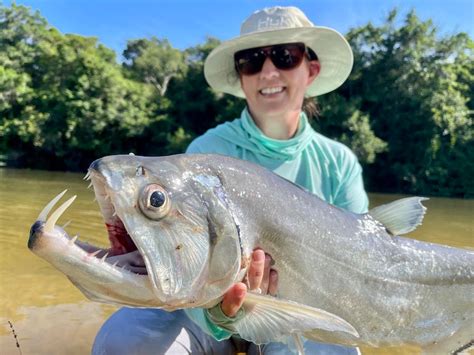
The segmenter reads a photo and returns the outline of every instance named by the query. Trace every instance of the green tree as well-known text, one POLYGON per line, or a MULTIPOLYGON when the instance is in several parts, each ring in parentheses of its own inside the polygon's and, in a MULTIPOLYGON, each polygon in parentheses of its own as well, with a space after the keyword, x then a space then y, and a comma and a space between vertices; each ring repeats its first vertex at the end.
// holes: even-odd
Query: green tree
POLYGON ((38 113, 29 103, 34 95, 32 72, 38 57, 38 47, 49 35, 46 21, 37 13, 31 14, 27 8, 13 4, 9 8, 0 4, 0 143, 1 152, 5 154, 12 143, 21 146, 24 142, 33 141, 37 131, 37 125, 38 113), (17 130, 14 134, 18 141, 12 138, 11 131, 17 130))
POLYGON ((387 147, 387 143, 375 135, 370 123, 370 118, 368 113, 360 111, 360 98, 348 95, 346 89, 351 84, 346 84, 346 86, 335 92, 325 95, 318 99, 321 110, 320 117, 312 121, 312 125, 319 131, 347 145, 358 157, 361 163, 368 165, 374 163, 378 153, 386 151, 387 147))
MULTIPOLYGON (((124 53, 125 62, 118 65, 113 51, 98 43, 96 38, 62 34, 50 26, 37 12, 12 4, 9 8, 0 4, 0 154, 6 155, 11 165, 72 170, 83 169, 94 159, 102 155, 131 152, 146 155, 158 155, 182 152, 193 138, 218 124, 239 116, 246 101, 214 91, 206 84, 203 72, 205 58, 220 42, 210 37, 203 43, 182 52, 173 48, 168 41, 155 38, 129 41, 124 53)), ((367 25, 353 29, 347 35, 354 52, 355 62, 352 74, 339 90, 318 98, 322 109, 320 117, 312 122, 317 130, 350 146, 364 164, 368 190, 412 193, 432 195, 474 196, 474 155, 472 121, 474 106, 474 42, 464 33, 441 37, 431 21, 420 21, 413 11, 407 14, 402 25, 396 25, 398 14, 394 9, 382 26, 367 25)))
POLYGON ((153 37, 150 39, 141 39, 128 41, 127 47, 123 53, 125 59, 124 66, 132 78, 149 84, 153 85, 161 96, 165 95, 170 80, 175 77, 184 73, 186 69, 183 53, 177 49, 173 48, 167 39, 160 39, 153 37))
POLYGON ((220 42, 215 38, 209 37, 204 44, 189 48, 185 51, 187 68, 186 75, 176 79, 171 82, 166 96, 170 101, 170 106, 169 115, 172 119, 174 124, 173 130, 177 132, 185 132, 188 134, 180 141, 181 145, 174 145, 177 150, 183 151, 193 138, 204 133, 210 128, 214 127, 218 124, 238 117, 245 104, 244 100, 235 98, 229 95, 214 92, 207 83, 204 76, 204 65, 205 59, 208 55, 220 42))
POLYGON ((377 137, 387 144, 386 148, 376 156, 374 164, 365 166, 370 190, 412 193, 465 196, 473 194, 472 185, 464 175, 472 175, 472 109, 472 41, 465 33, 441 38, 431 20, 422 22, 413 11, 407 14, 402 26, 396 27, 397 11, 393 10, 388 17, 386 23, 379 27, 370 24, 350 31, 348 37, 355 55, 355 65, 349 80, 339 92, 363 115, 369 118, 371 128, 377 137))
POLYGON ((173 121, 173 126, 171 130, 176 132, 169 137, 172 142, 171 147, 177 151, 184 151, 189 143, 194 137, 203 133, 215 124, 215 118, 217 114, 216 101, 216 97, 205 81, 203 70, 205 57, 219 42, 214 39, 208 39, 206 44, 190 48, 185 51, 185 61, 187 66, 187 70, 185 75, 171 81, 166 96, 170 102, 170 108, 169 113, 173 121), (186 132, 186 135, 179 133, 186 132))
MULTIPOLYGON (((121 66, 116 63, 114 52, 97 43, 97 39, 73 35, 64 35, 50 27, 35 14, 31 15, 26 8, 13 6, 8 9, 1 8, 7 21, 2 21, 2 37, 13 38, 6 45, 2 69, 7 74, 6 80, 2 80, 2 95, 10 99, 2 106, 0 132, 5 150, 12 165, 71 170, 83 169, 95 158, 107 154, 149 149, 139 137, 143 135, 146 128, 156 121, 166 120, 165 116, 159 114, 159 102, 154 101, 155 95, 153 86, 124 78, 121 66), (29 57, 20 60, 19 52, 29 53, 29 57), (18 26, 19 22, 33 26, 18 26)), ((166 138, 166 132, 160 133, 166 138)))

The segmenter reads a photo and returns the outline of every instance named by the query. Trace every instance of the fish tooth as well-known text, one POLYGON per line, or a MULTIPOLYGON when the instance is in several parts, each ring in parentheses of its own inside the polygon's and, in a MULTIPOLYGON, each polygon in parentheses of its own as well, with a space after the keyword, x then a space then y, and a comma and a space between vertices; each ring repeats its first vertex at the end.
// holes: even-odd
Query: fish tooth
POLYGON ((75 244, 79 236, 77 235, 76 235, 70 239, 70 243, 73 244, 75 244))
POLYGON ((109 254, 107 251, 101 259, 102 262, 105 262, 107 257, 109 254))
POLYGON ((56 210, 53 213, 48 219, 45 224, 44 229, 45 232, 51 232, 53 229, 56 223, 59 218, 64 212, 73 202, 76 198, 77 196, 75 195, 65 202, 56 210))
POLYGON ((51 210, 53 206, 57 203, 59 199, 61 199, 63 195, 67 192, 67 189, 66 189, 59 194, 48 203, 41 212, 38 217, 37 220, 41 221, 45 221, 47 216, 51 210))
POLYGON ((89 256, 94 257, 102 251, 103 250, 97 250, 97 251, 90 253, 89 252, 89 256))
POLYGON ((88 189, 92 187, 93 185, 92 181, 88 186, 88 189))
POLYGON ((90 178, 90 171, 88 171, 84 177, 83 180, 89 180, 90 178))
POLYGON ((116 267, 119 261, 118 260, 114 262, 112 266, 115 267, 116 267))
POLYGON ((71 220, 70 220, 66 222, 62 227, 64 230, 71 222, 71 220))

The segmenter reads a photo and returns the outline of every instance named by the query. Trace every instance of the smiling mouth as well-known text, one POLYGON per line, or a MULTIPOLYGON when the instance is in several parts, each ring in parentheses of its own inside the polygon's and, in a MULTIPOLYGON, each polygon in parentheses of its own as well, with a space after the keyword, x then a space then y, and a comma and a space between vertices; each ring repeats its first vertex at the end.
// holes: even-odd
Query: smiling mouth
POLYGON ((270 87, 268 88, 264 88, 260 90, 259 91, 260 94, 264 96, 269 96, 273 95, 278 94, 286 90, 286 87, 270 87))

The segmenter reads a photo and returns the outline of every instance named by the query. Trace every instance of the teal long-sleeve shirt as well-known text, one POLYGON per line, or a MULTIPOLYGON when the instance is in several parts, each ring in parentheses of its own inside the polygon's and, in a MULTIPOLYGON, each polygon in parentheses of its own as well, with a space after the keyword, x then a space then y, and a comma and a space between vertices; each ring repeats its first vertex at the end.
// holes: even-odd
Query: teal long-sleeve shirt
MULTIPOLYGON (((364 188, 362 176, 362 169, 356 157, 349 148, 314 131, 304 113, 300 113, 300 120, 297 132, 293 138, 286 140, 278 140, 269 138, 256 126, 247 109, 244 109, 240 118, 222 124, 208 131, 203 135, 195 139, 189 146, 186 153, 214 153, 231 156, 259 164, 271 170, 281 176, 303 187, 329 203, 353 212, 360 213, 366 212, 368 208, 368 198, 364 188)), ((190 309, 185 312, 194 321, 206 332, 219 340, 228 338, 232 334, 210 322, 205 313, 202 309, 190 309)))

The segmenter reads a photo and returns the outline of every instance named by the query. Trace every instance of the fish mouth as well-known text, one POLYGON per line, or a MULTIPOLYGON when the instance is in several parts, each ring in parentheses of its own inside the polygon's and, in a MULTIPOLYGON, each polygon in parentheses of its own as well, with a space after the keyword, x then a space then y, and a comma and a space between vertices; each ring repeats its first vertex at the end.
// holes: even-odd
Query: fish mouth
POLYGON ((28 247, 35 253, 54 264, 59 263, 64 265, 54 265, 61 269, 66 264, 76 263, 77 259, 82 262, 75 265, 84 270, 92 267, 96 268, 97 274, 106 277, 111 275, 128 279, 135 277, 148 279, 148 271, 145 264, 143 255, 138 249, 117 213, 111 199, 111 195, 108 191, 105 179, 100 173, 90 169, 84 179, 92 181, 88 188, 94 187, 95 199, 98 203, 108 232, 109 247, 100 247, 79 240, 77 235, 72 237, 65 231, 67 223, 62 227, 56 225, 59 218, 74 201, 75 195, 53 211, 54 207, 68 190, 64 190, 46 205, 31 228, 28 243, 28 247))
POLYGON ((93 187, 95 198, 98 204, 103 217, 108 234, 108 239, 110 243, 110 248, 100 248, 89 244, 76 241, 76 244, 89 253, 94 253, 97 258, 102 258, 108 263, 141 276, 148 274, 143 255, 137 247, 126 228, 122 220, 117 213, 116 209, 112 201, 112 194, 109 190, 105 177, 99 172, 90 168, 84 179, 91 181, 89 188, 93 187))
POLYGON ((99 205, 111 212, 104 215, 107 222, 111 245, 109 248, 100 248, 78 240, 78 236, 70 237, 63 228, 55 224, 65 211, 73 202, 76 196, 74 196, 52 211, 54 207, 67 191, 65 190, 48 203, 30 229, 28 247, 31 251, 51 264, 67 276, 73 284, 81 290, 85 296, 94 301, 130 306, 166 308, 160 300, 156 299, 146 268, 143 264, 143 259, 129 237, 119 219, 114 216, 114 210, 107 204, 105 196, 98 196, 99 205))

